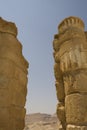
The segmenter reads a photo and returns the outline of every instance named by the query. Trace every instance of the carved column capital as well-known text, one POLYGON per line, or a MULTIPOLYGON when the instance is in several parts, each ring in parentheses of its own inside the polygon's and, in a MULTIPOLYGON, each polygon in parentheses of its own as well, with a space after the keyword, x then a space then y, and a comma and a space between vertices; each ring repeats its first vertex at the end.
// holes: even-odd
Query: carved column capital
POLYGON ((78 28, 82 30, 84 30, 84 23, 80 18, 71 16, 71 17, 66 18, 60 23, 58 27, 59 33, 64 33, 67 29, 72 28, 78 28))

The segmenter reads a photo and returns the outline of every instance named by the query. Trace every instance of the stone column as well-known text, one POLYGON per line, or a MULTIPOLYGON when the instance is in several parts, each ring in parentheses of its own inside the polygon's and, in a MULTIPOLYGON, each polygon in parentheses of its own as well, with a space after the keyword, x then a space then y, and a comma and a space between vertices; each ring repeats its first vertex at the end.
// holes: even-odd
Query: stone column
POLYGON ((26 84, 27 86, 27 73, 28 63, 25 59, 22 54, 22 47, 21 43, 17 40, 16 35, 17 37, 17 29, 14 23, 8 22, 0 18, 0 130, 23 130, 24 126, 25 126, 25 122, 24 120, 26 111, 24 107, 25 106, 27 89, 26 84))
POLYGON ((54 37, 53 45, 54 51, 54 60, 55 58, 54 72, 56 80, 57 95, 59 102, 57 110, 58 118, 60 119, 62 127, 58 129, 67 130, 87 130, 87 33, 85 32, 84 31, 84 25, 83 21, 79 18, 75 17, 70 17, 65 19, 60 23, 60 24, 58 28, 59 30, 59 34, 56 34, 54 37))

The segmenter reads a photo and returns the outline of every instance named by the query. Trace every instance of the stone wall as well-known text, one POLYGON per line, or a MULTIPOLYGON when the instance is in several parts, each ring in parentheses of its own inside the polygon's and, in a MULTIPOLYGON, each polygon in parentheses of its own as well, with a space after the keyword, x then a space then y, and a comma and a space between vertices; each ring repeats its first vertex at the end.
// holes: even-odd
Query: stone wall
POLYGON ((23 130, 25 123, 25 121, 24 120, 26 111, 24 107, 25 105, 27 90, 27 86, 26 88, 27 82, 27 73, 28 63, 25 59, 22 54, 22 47, 21 43, 17 40, 16 35, 17 37, 17 29, 14 23, 8 22, 0 18, 0 130, 23 130))
POLYGON ((54 69, 55 79, 56 79, 55 83, 57 95, 57 97, 59 101, 57 108, 57 114, 59 119, 61 123, 59 127, 59 130, 87 130, 87 33, 85 32, 84 31, 84 25, 83 21, 79 18, 75 17, 70 17, 63 20, 58 27, 59 33, 54 36, 53 46, 54 50, 54 54, 53 52, 55 62, 54 69))

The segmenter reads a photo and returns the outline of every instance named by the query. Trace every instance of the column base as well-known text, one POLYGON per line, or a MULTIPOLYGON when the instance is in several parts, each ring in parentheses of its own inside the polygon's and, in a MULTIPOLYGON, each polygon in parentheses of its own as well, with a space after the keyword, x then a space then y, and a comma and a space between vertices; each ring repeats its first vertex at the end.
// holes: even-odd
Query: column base
POLYGON ((71 125, 67 125, 67 129, 65 130, 87 130, 87 126, 81 126, 71 125))

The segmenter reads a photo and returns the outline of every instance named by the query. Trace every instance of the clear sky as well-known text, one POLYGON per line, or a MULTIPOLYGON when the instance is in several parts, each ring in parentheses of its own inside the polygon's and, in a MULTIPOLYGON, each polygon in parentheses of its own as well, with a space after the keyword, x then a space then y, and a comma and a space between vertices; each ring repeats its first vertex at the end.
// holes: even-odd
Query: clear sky
POLYGON ((81 18, 82 18, 85 23, 87 29, 87 0, 0 0, 0 16, 5 19, 9 21, 15 22, 15 23, 18 28, 18 38, 22 44, 23 46, 23 54, 25 57, 29 62, 29 67, 28 84, 27 89, 28 87, 27 101, 26 103, 27 113, 37 113, 35 112, 47 113, 52 114, 56 112, 56 106, 57 102, 55 86, 55 81, 53 69, 54 61, 53 56, 53 52, 52 43, 54 35, 58 32, 57 28, 59 23, 65 18, 71 16, 77 16, 81 18))

